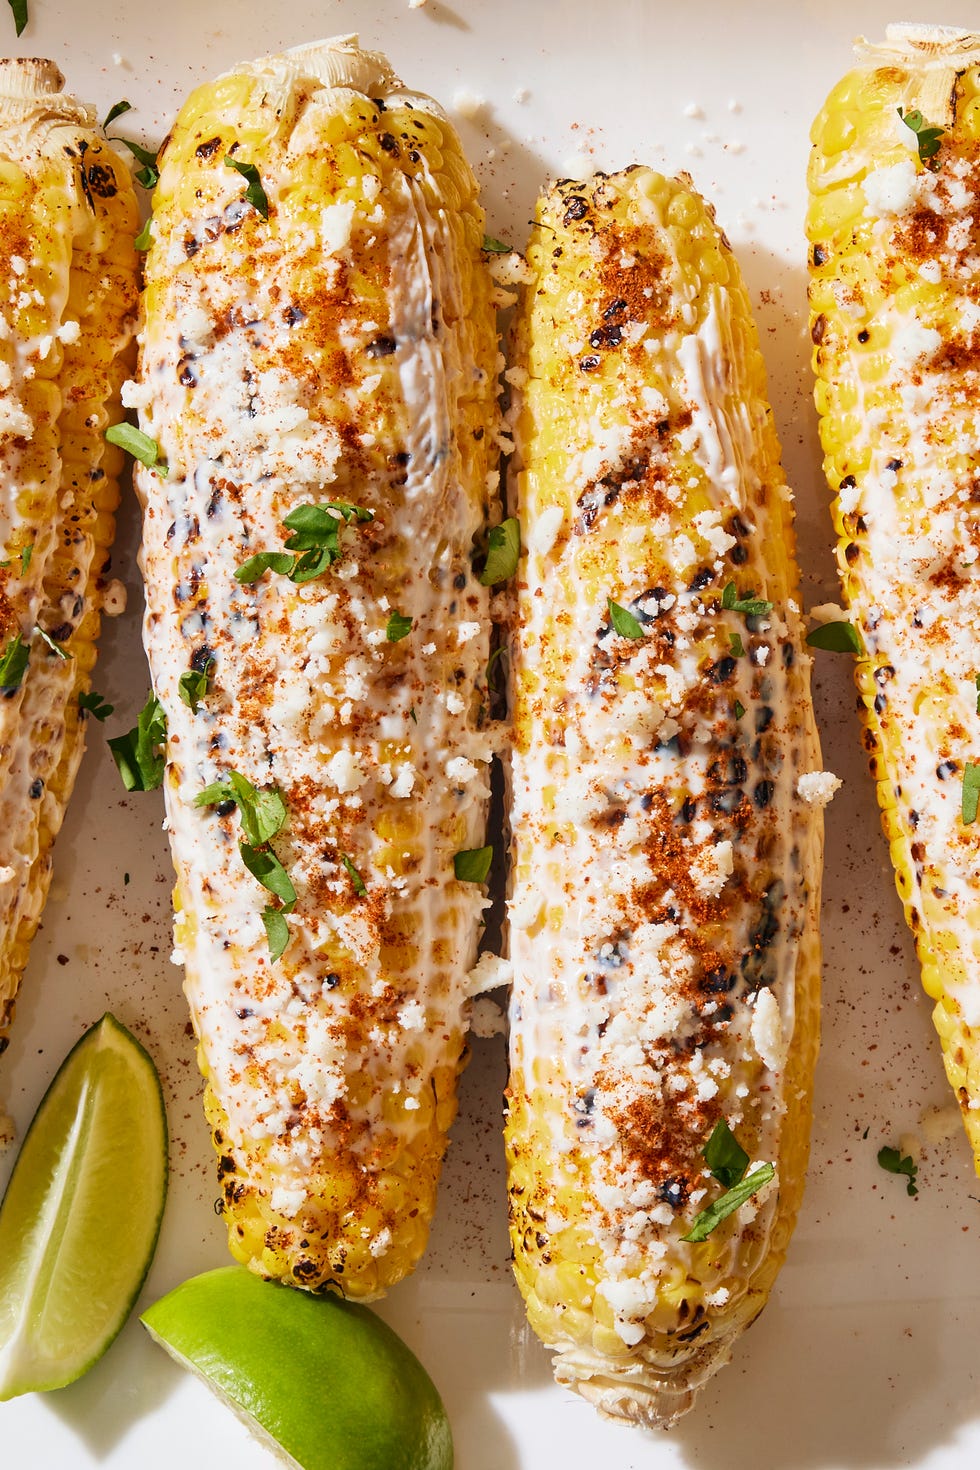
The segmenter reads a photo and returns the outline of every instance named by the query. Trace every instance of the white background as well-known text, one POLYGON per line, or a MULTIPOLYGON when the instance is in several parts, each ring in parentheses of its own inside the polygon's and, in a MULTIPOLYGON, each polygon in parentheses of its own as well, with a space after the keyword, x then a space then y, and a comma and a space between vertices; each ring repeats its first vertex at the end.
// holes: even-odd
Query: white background
MULTIPOLYGON (((458 1470, 658 1470, 672 1465, 717 1470, 967 1466, 980 1452, 977 1299, 980 1259, 980 1190, 963 1137, 925 1149, 917 1200, 874 1163, 878 1147, 917 1127, 922 1108, 948 1102, 937 1046, 896 898, 859 741, 849 658, 819 654, 815 687, 827 765, 846 779, 829 812, 824 918, 825 1005, 812 1164, 801 1224, 770 1306, 685 1422, 668 1437, 603 1424, 589 1406, 551 1385, 547 1356, 527 1330, 509 1270, 499 1118, 505 1068, 503 1041, 478 1042, 466 1077, 430 1248, 421 1269, 379 1308, 421 1356, 442 1392, 455 1430, 458 1470)), ((803 224, 809 124, 827 91, 849 65, 852 36, 880 37, 893 14, 876 0, 670 0, 460 0, 409 11, 406 0, 167 0, 31 0, 32 20, 19 44, 0 4, 0 51, 54 57, 77 93, 104 111, 123 95, 138 108, 116 127, 157 143, 189 88, 243 59, 339 32, 360 30, 365 46, 386 50, 406 82, 451 104, 461 89, 486 99, 483 114, 460 129, 483 186, 490 233, 523 245, 535 194, 549 173, 642 162, 694 174, 736 247, 755 302, 789 477, 797 493, 806 604, 836 598, 826 491, 819 471, 806 335, 803 224)), ((170 871, 159 794, 124 796, 103 739, 130 726, 145 696, 134 506, 126 499, 114 565, 131 590, 128 614, 106 628, 95 686, 118 707, 106 730, 96 725, 56 857, 54 887, 21 994, 11 1047, 0 1062, 0 1100, 22 1133, 58 1063, 83 1030, 109 1008, 148 1045, 163 1075, 172 1134, 172 1183, 160 1248, 142 1300, 146 1304, 190 1274, 225 1261, 224 1228, 211 1209, 217 1189, 178 971, 170 963, 170 871)), ((101 1364, 73 1388, 0 1405, 0 1461, 6 1470, 237 1465, 252 1470, 274 1463, 232 1416, 149 1342, 134 1319, 101 1364)), ((944 11, 917 18, 968 25, 976 5, 950 0, 944 11)))

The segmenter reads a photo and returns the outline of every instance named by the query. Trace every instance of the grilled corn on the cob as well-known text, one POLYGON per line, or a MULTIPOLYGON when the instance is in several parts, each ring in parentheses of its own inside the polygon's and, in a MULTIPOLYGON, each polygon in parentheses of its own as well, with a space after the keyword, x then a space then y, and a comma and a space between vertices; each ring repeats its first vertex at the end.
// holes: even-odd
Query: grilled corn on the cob
POLYGON ((900 895, 917 947, 949 1076, 980 1168, 980 841, 974 775, 980 762, 980 516, 980 414, 978 408, 980 324, 976 221, 980 192, 980 37, 936 27, 890 27, 886 45, 860 48, 860 65, 836 86, 813 127, 809 214, 811 323, 825 469, 832 492, 842 589, 865 647, 857 668, 867 748, 900 895))
POLYGON ((89 689, 103 600, 122 455, 102 438, 126 371, 125 352, 135 329, 137 263, 133 243, 139 217, 128 169, 99 134, 91 111, 63 94, 63 77, 50 61, 0 61, 0 389, 0 1031, 0 1050, 6 1047, 16 994, 49 885, 52 843, 59 830, 84 747, 84 716, 77 698, 89 689))
POLYGON ((176 945, 184 963, 233 1253, 256 1272, 308 1288, 374 1297, 413 1268, 425 1244, 464 1045, 467 981, 486 890, 454 874, 455 854, 483 848, 488 787, 489 737, 483 727, 489 596, 471 564, 476 542, 495 498, 495 330, 475 182, 447 118, 431 100, 405 91, 382 56, 361 52, 349 37, 249 64, 198 90, 183 108, 162 157, 154 204, 139 382, 130 396, 166 468, 139 472, 144 507, 145 640, 170 739, 164 780, 177 890, 176 945), (266 800, 270 822, 249 833, 248 800, 266 800), (283 545, 305 516, 310 540, 292 556, 283 545), (237 814, 232 793, 255 789, 237 814))
POLYGON ((508 1139, 512 1245, 531 1324, 555 1355, 555 1375, 610 1414, 654 1425, 675 1419, 761 1309, 786 1249, 803 1189, 817 1032, 821 801, 834 786, 820 765, 801 630, 791 501, 783 478, 750 304, 729 246, 690 183, 637 168, 584 183, 559 182, 541 202, 529 255, 531 283, 518 327, 517 493, 525 545, 514 656, 513 891, 509 906, 514 977, 508 1139), (740 1170, 711 1171, 702 1151, 722 1121, 745 1152, 744 1165, 774 1164, 776 1177, 696 1244, 682 1238, 740 1170))

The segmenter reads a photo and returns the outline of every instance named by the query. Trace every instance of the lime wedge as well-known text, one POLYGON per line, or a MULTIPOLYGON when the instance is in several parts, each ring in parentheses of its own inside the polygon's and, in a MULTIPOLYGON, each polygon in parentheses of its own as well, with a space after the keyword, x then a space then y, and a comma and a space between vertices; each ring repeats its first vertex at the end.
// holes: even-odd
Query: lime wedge
POLYGON ((239 1266, 228 1266, 190 1279, 144 1312, 141 1319, 151 1334, 180 1364, 200 1376, 286 1464, 304 1470, 452 1470, 453 1450, 449 1424, 437 1390, 414 1354, 369 1308, 331 1296, 316 1297, 258 1278, 239 1266))
POLYGON ((111 1015, 105 1015, 73 1048, 44 1096, 22 1146, 0 1208, 0 1401, 29 1391, 54 1389, 74 1381, 105 1352, 126 1321, 147 1273, 159 1233, 168 1176, 166 1116, 159 1080, 149 1054, 111 1015))

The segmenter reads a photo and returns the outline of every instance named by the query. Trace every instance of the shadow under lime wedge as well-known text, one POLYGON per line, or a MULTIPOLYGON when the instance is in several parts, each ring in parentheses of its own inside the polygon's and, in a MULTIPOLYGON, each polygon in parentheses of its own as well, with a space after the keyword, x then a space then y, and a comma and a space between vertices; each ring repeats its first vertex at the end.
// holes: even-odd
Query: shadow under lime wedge
POLYGON ((151 1334, 180 1364, 200 1376, 286 1464, 305 1470, 452 1470, 453 1452, 450 1426, 436 1388, 414 1354, 388 1326, 368 1308, 331 1295, 315 1296, 259 1278, 236 1265, 191 1278, 148 1309, 140 1318, 151 1334))
POLYGON ((125 1323, 148 1271, 158 1237, 168 1179, 168 1136, 162 1091, 152 1059, 129 1032, 107 1013, 73 1048, 44 1096, 22 1146, 0 1208, 0 1400, 72 1383, 102 1356, 125 1323))

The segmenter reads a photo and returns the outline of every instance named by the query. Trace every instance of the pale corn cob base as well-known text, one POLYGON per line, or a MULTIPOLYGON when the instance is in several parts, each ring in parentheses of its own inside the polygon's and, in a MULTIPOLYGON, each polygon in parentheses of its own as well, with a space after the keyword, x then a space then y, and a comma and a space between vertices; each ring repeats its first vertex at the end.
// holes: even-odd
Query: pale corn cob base
POLYGON ((0 701, 0 865, 13 873, 0 887, 0 1049, 5 1046, 15 998, 50 883, 52 850, 84 749, 85 721, 78 707, 78 694, 90 688, 123 455, 103 440, 106 426, 120 417, 119 390, 128 370, 136 310, 137 264, 133 243, 139 216, 128 169, 99 136, 90 113, 62 93, 63 79, 51 62, 4 62, 0 68, 0 276, 19 300, 4 313, 12 331, 0 344, 0 356, 10 377, 3 417, 20 409, 34 426, 29 441, 7 428, 0 436, 0 464, 19 486, 14 502, 0 512, 7 569, 2 588, 2 646, 17 632, 31 642, 30 664, 19 692, 0 701), (52 339, 46 357, 32 356, 35 376, 24 378, 17 346, 46 336, 52 339), (31 632, 37 622, 71 655, 63 661, 31 632), (57 341, 58 328, 77 320, 78 340, 57 341), (34 545, 27 571, 21 574, 20 552, 34 545))
MULTIPOLYGON (((534 270, 533 297, 518 321, 515 360, 530 373, 516 420, 518 486, 528 569, 520 573, 520 629, 514 663, 514 895, 511 902, 511 955, 515 971, 508 1143, 511 1236, 519 1284, 530 1323, 555 1356, 555 1378, 590 1399, 605 1415, 659 1428, 674 1422, 693 1402, 697 1390, 731 1355, 734 1340, 761 1310, 782 1263, 803 1194, 808 1152, 812 1076, 818 1047, 821 820, 795 797, 795 774, 819 769, 820 752, 809 698, 809 657, 803 652, 791 509, 765 393, 765 375, 746 292, 726 243, 686 179, 669 181, 647 172, 558 186, 528 253, 534 270), (647 530, 645 545, 631 555, 648 559, 642 572, 624 573, 634 515, 650 526, 659 511, 622 507, 615 540, 591 554, 569 526, 569 502, 579 492, 573 463, 580 441, 589 450, 610 438, 601 411, 589 409, 577 355, 595 348, 589 383, 604 371, 603 309, 621 287, 605 281, 603 247, 589 251, 574 234, 579 219, 623 230, 624 252, 661 261, 664 279, 690 270, 697 283, 684 277, 693 319, 684 322, 693 336, 713 298, 731 372, 715 406, 734 436, 743 435, 757 479, 746 470, 747 518, 757 522, 751 555, 716 572, 707 598, 731 577, 767 598, 786 619, 796 657, 788 671, 784 723, 786 781, 778 800, 787 813, 799 866, 784 915, 794 910, 802 931, 779 983, 795 990, 795 1026, 788 1061, 774 1084, 786 1112, 777 1128, 751 1111, 736 1130, 752 1158, 773 1159, 779 1165, 776 1202, 760 1207, 760 1223, 733 1235, 733 1220, 698 1247, 679 1243, 691 1221, 686 1211, 661 1235, 668 1243, 654 1308, 632 1346, 620 1334, 601 1288, 608 1278, 592 1174, 606 1186, 633 1161, 623 1138, 605 1172, 573 1134, 571 1100, 576 1089, 562 1047, 548 1029, 533 1041, 549 991, 577 986, 573 959, 560 971, 557 956, 580 894, 603 881, 579 870, 580 849, 540 786, 568 783, 560 748, 588 727, 579 724, 569 686, 577 648, 589 635, 575 620, 582 598, 588 598, 594 624, 603 622, 605 594, 616 597, 621 577, 672 590, 687 584, 696 567, 715 553, 701 553, 680 578, 647 530), (567 874, 565 898, 558 889, 524 937, 527 904, 534 910, 554 860, 567 874), (564 506, 553 550, 538 549, 550 505, 564 506), (553 751, 532 775, 529 754, 546 744, 553 723, 565 733, 550 739, 553 751), (704 1301, 722 1285, 730 1296, 726 1305, 704 1301), (570 304, 581 279, 582 311, 570 304), (522 1056, 532 1046, 533 1073, 522 1056), (562 265, 551 265, 559 241, 562 265)), ((725 497, 688 449, 673 449, 673 485, 697 486, 680 495, 673 531, 725 497)), ((606 391, 639 404, 645 385, 682 396, 670 406, 671 423, 683 403, 683 390, 665 387, 642 358, 610 355, 606 391)), ((611 469, 597 456, 590 472, 615 500, 623 466, 653 453, 640 439, 617 445, 611 469)), ((569 1002, 569 1051, 592 1044, 585 1011, 580 1032, 569 1002)), ((646 700, 665 699, 656 679, 636 685, 646 700)), ((705 379, 725 375, 716 358, 701 359, 705 379)), ((693 1127, 684 1148, 699 1151, 708 1134, 693 1127)), ((632 321, 667 305, 632 305, 632 321)), ((727 1091, 720 1112, 733 1113, 738 1103, 727 1091)), ((627 742, 620 757, 624 772, 632 759, 627 742)), ((654 278, 647 265, 635 291, 654 278)), ((630 722, 624 707, 617 739, 630 722)))
POLYGON ((495 331, 475 183, 450 125, 434 104, 400 90, 386 62, 343 38, 264 60, 198 90, 182 110, 163 155, 147 269, 143 427, 159 441, 172 470, 166 484, 141 471, 148 615, 144 629, 155 689, 168 714, 170 760, 165 785, 177 882, 175 935, 198 1041, 232 1254, 255 1272, 308 1289, 375 1298, 414 1267, 424 1249, 464 1051, 465 977, 475 955, 483 888, 454 880, 453 853, 484 844, 488 749, 480 682, 488 654, 489 598, 469 566, 474 540, 495 501, 495 331), (233 845, 238 821, 193 808, 194 796, 230 768, 284 793, 290 822, 275 846, 300 892, 287 951, 273 964, 257 917, 266 897, 241 865, 233 845), (247 589, 232 574, 251 551, 282 548, 282 519, 296 504, 339 498, 376 509, 377 520, 344 533, 344 561, 304 588, 272 574, 247 589), (309 415, 303 447, 275 429, 252 447, 253 420, 236 406, 252 393, 272 418, 290 389, 309 415), (179 700, 177 679, 206 641, 216 660, 212 691, 196 716, 179 700), (221 162, 234 143, 270 192, 270 222, 239 206, 245 182, 221 162), (355 798, 327 769, 351 752, 364 774, 355 798), (384 622, 392 609, 416 616, 408 638, 387 643, 384 622), (367 668, 368 692, 343 696, 352 658, 367 668), (454 752, 480 765, 462 784, 444 769, 454 752), (349 853, 369 892, 360 898, 340 867, 339 852, 349 853), (265 324, 261 341, 240 330, 241 301, 265 324), (245 608, 255 635, 236 645, 230 616, 245 608), (424 401, 408 402, 402 375, 414 363, 424 401), (414 767, 415 787, 391 795, 392 773, 414 767), (425 1016, 417 1030, 397 1017, 417 1005, 425 1016), (333 921, 362 925, 348 947, 333 921), (262 478, 264 456, 280 457, 262 478))
MULTIPOLYGON (((963 762, 980 758, 980 723, 976 722, 973 655, 957 646, 954 627, 971 625, 980 595, 970 593, 971 570, 958 569, 944 608, 940 592, 894 559, 919 537, 931 537, 937 566, 943 532, 930 530, 955 500, 943 498, 943 476, 948 470, 954 487, 973 485, 972 457, 962 454, 961 433, 977 435, 967 376, 958 377, 956 355, 971 344, 959 307, 976 283, 968 263, 956 280, 940 233, 916 235, 915 214, 885 213, 881 231, 863 193, 866 173, 915 159, 915 141, 895 116, 897 107, 921 110, 927 124, 944 128, 937 187, 959 159, 969 159, 965 183, 975 204, 980 184, 974 153, 980 138, 980 36, 927 27, 890 27, 885 46, 858 45, 862 65, 835 88, 814 125, 808 234, 811 244, 811 319, 825 470, 831 487, 842 590, 871 655, 857 659, 855 670, 867 751, 898 891, 917 949, 947 1072, 980 1170, 980 1025, 965 1016, 961 1000, 980 983, 976 935, 980 912, 980 891, 968 875, 980 852, 976 828, 964 827, 958 816, 963 762), (946 369, 891 346, 905 318, 939 329, 946 369), (939 626, 953 638, 949 652, 930 652, 927 633, 915 645, 915 597, 940 599, 939 626), (892 237, 905 229, 912 249, 940 265, 938 279, 928 279, 892 237), (929 405, 903 411, 899 395, 923 381, 929 405), (958 767, 946 788, 937 788, 932 770, 948 758, 958 767), (940 790, 944 807, 930 835, 921 820, 940 790), (881 468, 893 458, 900 468, 882 500, 881 468), (951 387, 966 394, 957 408, 946 396, 951 387), (878 425, 869 435, 866 424, 877 411, 878 425)), ((963 205, 939 206, 952 232, 963 205)), ((959 532, 968 546, 969 524, 961 519, 959 532)))

